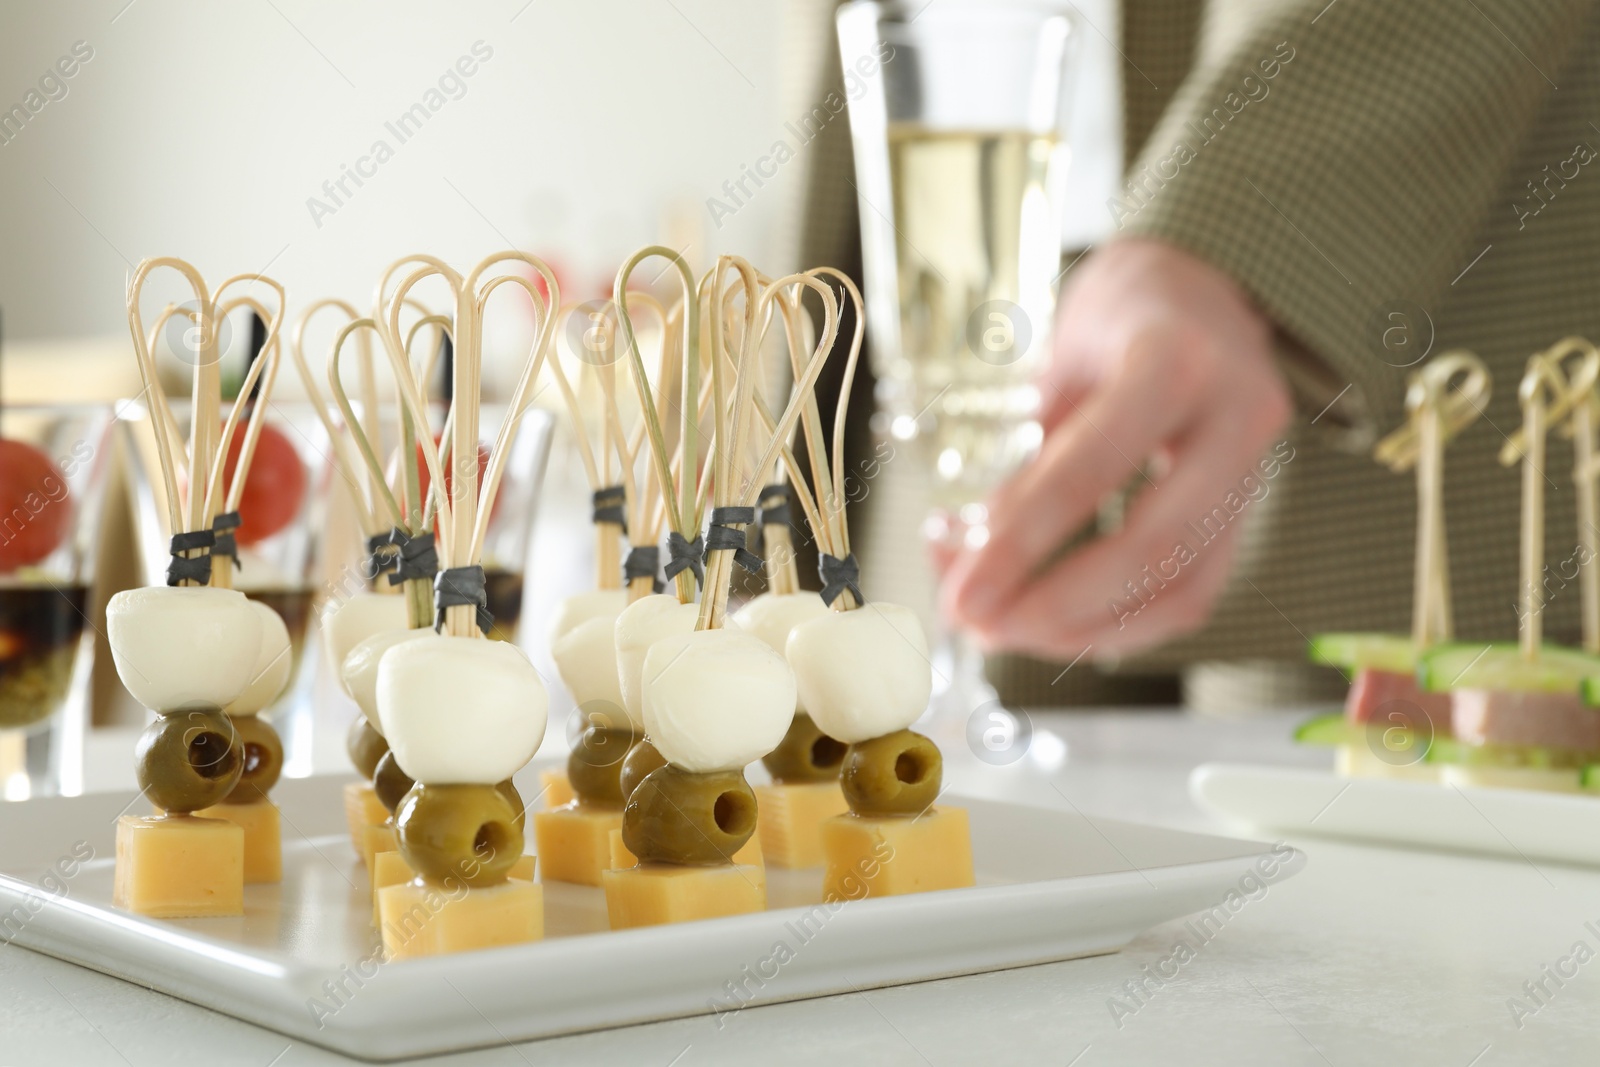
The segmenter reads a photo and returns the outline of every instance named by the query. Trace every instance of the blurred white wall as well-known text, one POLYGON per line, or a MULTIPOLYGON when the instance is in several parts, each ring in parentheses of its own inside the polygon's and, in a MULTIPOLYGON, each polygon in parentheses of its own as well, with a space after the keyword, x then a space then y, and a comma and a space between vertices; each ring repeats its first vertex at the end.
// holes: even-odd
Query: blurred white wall
POLYGON ((209 277, 264 270, 288 286, 293 308, 322 296, 341 296, 365 307, 380 267, 404 253, 427 250, 461 265, 509 244, 560 257, 581 296, 607 279, 626 252, 651 240, 694 241, 687 254, 699 265, 721 251, 738 251, 764 264, 780 252, 805 168, 788 165, 719 229, 705 203, 781 135, 795 74, 782 55, 787 23, 797 5, 710 0, 490 0, 462 5, 395 0, 321 4, 308 0, 69 0, 0 6, 0 304, 10 339, 123 333, 125 273, 144 256, 174 254, 193 261, 209 277), (348 180, 337 205, 323 187, 370 154, 381 140, 393 158, 363 162, 363 186, 348 180), (404 143, 389 125, 418 103, 435 108, 404 143), (55 67, 77 44, 93 55, 63 79, 55 67), (3 113, 38 105, 25 124, 3 113), (313 219, 312 196, 335 210, 313 219))

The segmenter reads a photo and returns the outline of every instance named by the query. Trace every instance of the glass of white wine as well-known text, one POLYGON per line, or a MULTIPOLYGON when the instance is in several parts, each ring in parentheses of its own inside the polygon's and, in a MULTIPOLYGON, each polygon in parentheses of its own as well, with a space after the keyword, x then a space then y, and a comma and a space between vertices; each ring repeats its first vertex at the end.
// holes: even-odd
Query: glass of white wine
MULTIPOLYGON (((927 534, 938 552, 979 545, 987 537, 985 497, 1035 453, 1041 440, 1037 375, 1047 353, 1060 260, 1060 214, 1069 150, 1060 132, 1063 97, 1070 73, 1075 27, 1071 3, 1057 0, 860 0, 842 6, 837 17, 843 67, 861 82, 849 106, 863 247, 870 348, 880 407, 895 438, 912 442, 933 476, 927 534)), ((954 631, 943 634, 936 657, 937 702, 964 716, 995 700, 977 657, 954 631)))

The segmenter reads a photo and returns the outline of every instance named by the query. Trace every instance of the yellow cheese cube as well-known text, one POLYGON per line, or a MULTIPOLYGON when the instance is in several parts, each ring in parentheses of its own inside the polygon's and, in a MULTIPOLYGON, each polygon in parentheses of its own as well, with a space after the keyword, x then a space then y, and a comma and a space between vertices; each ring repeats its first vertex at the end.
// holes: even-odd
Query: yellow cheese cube
POLYGON ((343 790, 345 814, 353 847, 358 854, 362 854, 364 828, 369 825, 383 823, 389 818, 389 814, 377 797, 372 785, 367 782, 353 782, 345 785, 343 790))
POLYGON ((392 821, 381 824, 368 826, 363 829, 360 848, 363 861, 370 875, 373 864, 373 857, 379 853, 398 849, 397 833, 392 821))
MULTIPOLYGON (((610 869, 621 869, 637 865, 638 861, 623 842, 621 828, 610 831, 609 840, 610 869)), ((764 867, 763 847, 758 835, 752 835, 745 845, 738 850, 731 859, 734 864, 744 864, 764 867)))
POLYGON ((665 864, 651 864, 604 872, 603 879, 610 927, 614 930, 697 920, 762 911, 766 906, 766 880, 764 867, 745 865, 700 867, 665 864))
POLYGON ((532 816, 536 853, 540 858, 543 880, 600 886, 602 873, 609 868, 611 860, 610 831, 621 829, 622 809, 606 808, 575 801, 554 810, 536 813, 532 816))
POLYGON ((385 887, 379 894, 380 929, 387 958, 397 960, 453 953, 541 940, 545 934, 542 885, 514 878, 498 885, 479 888, 434 886, 420 879, 385 887))
POLYGON ((853 814, 835 816, 822 823, 822 837, 826 860, 823 887, 824 901, 850 900, 971 886, 975 885, 967 811, 961 807, 930 809, 916 817, 864 817, 853 814))
POLYGON ((154 919, 243 915, 244 831, 232 822, 189 815, 151 816, 123 815, 117 822, 113 905, 154 919))
POLYGON ((566 772, 559 769, 548 769, 540 772, 540 777, 542 802, 545 810, 550 810, 570 804, 577 799, 566 772))
POLYGON ((797 869, 821 866, 825 860, 820 827, 824 820, 850 811, 837 779, 825 782, 783 783, 754 787, 758 808, 758 833, 767 861, 773 866, 788 869, 797 869))
POLYGON ((269 801, 262 800, 247 804, 222 803, 196 812, 196 816, 226 820, 239 826, 244 831, 244 884, 277 883, 282 879, 282 857, 280 817, 277 807, 269 801))
MULTIPOLYGON (((370 872, 373 890, 373 923, 375 927, 381 926, 380 903, 382 889, 414 879, 416 874, 399 850, 376 853, 373 858, 373 865, 370 872)), ((535 856, 524 854, 515 863, 508 874, 509 878, 532 882, 535 875, 535 856)))

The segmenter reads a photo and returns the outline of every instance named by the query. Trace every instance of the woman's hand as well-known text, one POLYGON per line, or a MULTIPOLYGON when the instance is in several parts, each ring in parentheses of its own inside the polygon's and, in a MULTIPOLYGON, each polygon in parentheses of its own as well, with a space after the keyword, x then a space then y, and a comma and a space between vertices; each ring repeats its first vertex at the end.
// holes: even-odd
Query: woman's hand
POLYGON ((1204 543, 1190 530, 1239 487, 1290 420, 1290 396, 1270 353, 1271 325, 1227 275, 1187 252, 1153 239, 1115 240, 1091 254, 1075 270, 1059 302, 1053 356, 1041 383, 1044 439, 1040 454, 992 497, 986 544, 959 556, 947 571, 943 592, 944 612, 986 646, 1069 660, 1092 648, 1094 657, 1132 653, 1199 628, 1210 615, 1235 557, 1238 523, 1226 523, 1218 536, 1204 543), (1061 545, 1091 519, 1104 499, 1127 483, 1146 479, 1121 528, 1051 563, 1061 545), (1174 550, 1181 541, 1189 545, 1188 560, 1174 550))

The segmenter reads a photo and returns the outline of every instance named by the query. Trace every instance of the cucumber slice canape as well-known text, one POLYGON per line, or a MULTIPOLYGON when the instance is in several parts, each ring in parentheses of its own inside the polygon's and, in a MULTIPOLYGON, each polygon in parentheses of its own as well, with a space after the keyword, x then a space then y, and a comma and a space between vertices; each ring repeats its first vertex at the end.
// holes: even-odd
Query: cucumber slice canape
POLYGON ((1443 692, 1459 689, 1483 689, 1516 692, 1576 693, 1589 677, 1600 674, 1600 659, 1577 650, 1555 645, 1543 645, 1537 658, 1531 661, 1525 659, 1516 643, 1472 643, 1462 642, 1436 646, 1421 655, 1417 662, 1417 681, 1424 691, 1443 692))
POLYGON ((1329 713, 1313 717, 1296 728, 1293 736, 1296 743, 1319 746, 1334 746, 1351 743, 1362 728, 1350 724, 1341 713, 1329 713))
POLYGON ((1414 670, 1417 658, 1414 644, 1409 637, 1391 634, 1344 632, 1321 634, 1313 637, 1308 644, 1308 656, 1312 662, 1350 670, 1368 668, 1409 674, 1414 670))
POLYGON ((1590 674, 1583 679, 1580 691, 1585 703, 1591 706, 1600 707, 1600 674, 1590 674))

